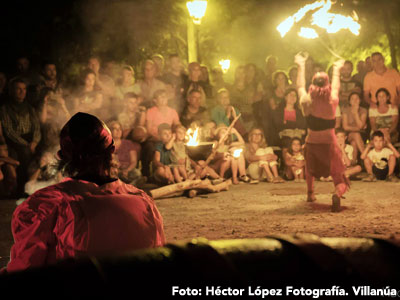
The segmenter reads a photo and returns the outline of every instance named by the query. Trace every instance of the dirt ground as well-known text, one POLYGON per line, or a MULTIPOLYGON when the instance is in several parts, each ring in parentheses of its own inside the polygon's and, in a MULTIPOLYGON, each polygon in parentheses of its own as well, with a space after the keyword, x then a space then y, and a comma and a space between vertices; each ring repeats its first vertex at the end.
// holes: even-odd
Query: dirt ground
MULTIPOLYGON (((191 198, 181 197, 156 200, 157 205, 164 219, 166 237, 168 242, 185 241, 198 237, 202 237, 210 240, 223 239, 258 238, 279 234, 311 233, 323 237, 357 237, 378 236, 383 238, 396 237, 400 238, 400 183, 379 182, 369 183, 354 181, 342 204, 342 211, 338 213, 331 213, 331 194, 333 190, 333 183, 316 182, 316 190, 317 202, 307 204, 305 195, 306 189, 305 183, 299 183, 289 182, 281 184, 261 183, 253 185, 243 184, 231 187, 229 191, 216 194, 209 194, 191 198)), ((5 265, 9 257, 9 251, 13 241, 10 229, 10 224, 12 213, 15 208, 15 201, 7 200, 0 200, 0 267, 5 265)))

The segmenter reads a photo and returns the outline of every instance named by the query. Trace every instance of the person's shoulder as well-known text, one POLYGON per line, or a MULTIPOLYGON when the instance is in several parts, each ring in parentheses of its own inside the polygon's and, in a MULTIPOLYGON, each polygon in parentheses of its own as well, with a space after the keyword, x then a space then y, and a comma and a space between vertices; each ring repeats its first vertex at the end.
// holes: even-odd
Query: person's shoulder
POLYGON ((386 147, 385 146, 382 150, 383 154, 386 155, 392 155, 393 153, 393 152, 390 148, 386 147))
POLYGON ((390 104, 389 109, 389 111, 395 114, 398 114, 398 107, 392 104, 390 104))

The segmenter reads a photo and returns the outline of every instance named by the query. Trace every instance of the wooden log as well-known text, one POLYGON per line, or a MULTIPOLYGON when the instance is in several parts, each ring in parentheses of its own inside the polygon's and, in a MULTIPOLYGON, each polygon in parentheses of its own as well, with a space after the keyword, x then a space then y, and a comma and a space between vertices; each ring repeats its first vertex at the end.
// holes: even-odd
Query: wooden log
POLYGON ((159 188, 151 190, 150 192, 153 199, 156 199, 167 196, 171 194, 193 188, 197 185, 201 183, 200 179, 196 180, 189 180, 179 183, 169 185, 159 188))
POLYGON ((216 193, 221 191, 225 191, 229 190, 229 186, 233 183, 232 182, 230 179, 223 182, 219 184, 215 185, 213 185, 209 179, 205 179, 198 185, 194 188, 201 190, 206 190, 210 192, 216 193))

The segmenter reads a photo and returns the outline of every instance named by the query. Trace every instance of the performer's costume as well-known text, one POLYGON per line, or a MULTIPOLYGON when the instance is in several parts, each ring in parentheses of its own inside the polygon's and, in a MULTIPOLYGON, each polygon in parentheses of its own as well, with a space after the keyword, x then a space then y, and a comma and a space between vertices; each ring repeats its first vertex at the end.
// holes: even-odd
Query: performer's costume
POLYGON ((343 164, 341 151, 337 144, 335 132, 335 112, 339 99, 331 99, 331 87, 329 83, 329 79, 326 73, 317 73, 313 79, 313 83, 309 89, 309 93, 301 99, 302 106, 307 105, 310 107, 310 113, 306 118, 308 129, 308 134, 306 140, 305 152, 306 168, 306 174, 308 186, 308 193, 313 195, 313 180, 309 177, 314 177, 318 178, 332 176, 334 184, 339 190, 336 196, 340 198, 348 188, 349 182, 344 174, 345 170, 345 165, 343 164))

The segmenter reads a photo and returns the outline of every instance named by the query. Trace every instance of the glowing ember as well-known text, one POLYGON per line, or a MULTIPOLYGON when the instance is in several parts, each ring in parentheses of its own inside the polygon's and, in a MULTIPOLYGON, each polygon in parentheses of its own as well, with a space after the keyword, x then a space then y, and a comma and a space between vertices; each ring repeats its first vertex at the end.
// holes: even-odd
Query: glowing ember
MULTIPOLYGON (((318 9, 312 16, 311 25, 315 25, 325 29, 329 33, 335 33, 342 29, 347 29, 356 35, 358 35, 361 27, 359 23, 357 22, 358 18, 357 14, 353 10, 353 17, 334 14, 329 12, 332 6, 331 0, 325 0, 323 1, 319 1, 306 5, 293 15, 289 17, 277 26, 277 29, 283 38, 289 30, 293 27, 293 25, 301 20, 310 11, 318 9)), ((302 27, 299 33, 299 36, 313 39, 319 37, 316 31, 310 28, 306 28, 302 27)))
POLYGON ((313 39, 318 38, 318 34, 317 33, 314 29, 310 28, 301 27, 300 32, 297 34, 301 37, 307 38, 309 39, 313 39))
POLYGON ((233 157, 238 158, 239 158, 243 150, 244 149, 235 149, 233 153, 233 157))
POLYGON ((229 70, 231 61, 228 59, 224 59, 226 60, 221 60, 219 61, 219 65, 220 65, 223 72, 224 73, 225 73, 229 70))
POLYGON ((188 140, 187 145, 190 146, 198 146, 199 144, 199 128, 197 128, 194 130, 191 128, 189 128, 186 133, 186 137, 188 140))

